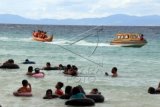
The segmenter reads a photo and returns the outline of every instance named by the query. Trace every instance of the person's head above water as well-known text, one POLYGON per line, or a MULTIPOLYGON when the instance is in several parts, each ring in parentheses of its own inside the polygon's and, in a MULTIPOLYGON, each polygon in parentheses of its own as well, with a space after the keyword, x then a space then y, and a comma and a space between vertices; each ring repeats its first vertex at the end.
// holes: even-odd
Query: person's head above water
POLYGON ((40 71, 40 69, 39 68, 35 68, 35 73, 39 73, 40 71))

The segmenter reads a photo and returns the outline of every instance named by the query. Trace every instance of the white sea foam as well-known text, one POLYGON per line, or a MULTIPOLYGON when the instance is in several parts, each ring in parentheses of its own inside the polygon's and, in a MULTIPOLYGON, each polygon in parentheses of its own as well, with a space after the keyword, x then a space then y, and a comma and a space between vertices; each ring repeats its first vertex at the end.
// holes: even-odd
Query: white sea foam
MULTIPOLYGON (((76 41, 72 41, 65 39, 56 39, 51 42, 44 42, 50 44, 65 45, 71 45, 75 46, 73 45, 85 46, 89 46, 93 47, 97 46, 102 47, 116 47, 118 46, 111 45, 109 45, 111 44, 106 42, 106 43, 101 42, 97 43, 93 42, 95 43, 91 42, 90 42, 83 40, 82 40, 78 42, 74 43, 76 41)), ((34 42, 32 39, 32 37, 26 38, 14 38, 4 37, 0 37, 0 41, 13 41, 28 42, 34 42)))
POLYGON ((2 41, 6 41, 10 39, 7 37, 0 37, 1 42, 2 41))
POLYGON ((19 38, 15 37, 17 38, 10 37, 12 38, 6 37, 0 37, 0 41, 17 41, 28 42, 32 42, 32 38, 31 37, 29 38, 19 38))
POLYGON ((64 45, 71 45, 75 46, 73 45, 85 46, 89 46, 93 47, 97 46, 102 47, 116 47, 118 46, 110 45, 110 43, 105 42, 107 43, 103 43, 99 42, 101 43, 96 43, 88 42, 84 40, 82 40, 76 43, 73 43, 76 41, 71 41, 63 39, 56 39, 58 40, 53 40, 53 42, 47 42, 45 43, 51 44, 64 45))

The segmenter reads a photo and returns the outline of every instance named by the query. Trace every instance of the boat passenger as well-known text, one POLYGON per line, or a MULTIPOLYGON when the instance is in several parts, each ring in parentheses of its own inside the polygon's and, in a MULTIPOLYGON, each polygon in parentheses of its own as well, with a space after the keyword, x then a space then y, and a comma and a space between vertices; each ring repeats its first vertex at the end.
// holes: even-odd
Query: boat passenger
POLYGON ((35 37, 38 37, 38 32, 34 31, 33 31, 32 35, 35 37))
POLYGON ((143 35, 144 34, 141 34, 140 39, 142 42, 144 40, 143 35))
POLYGON ((37 32, 37 36, 38 38, 41 33, 41 31, 39 29, 37 32))
POLYGON ((45 38, 43 39, 47 38, 47 32, 44 32, 43 38, 45 38))
POLYGON ((41 38, 44 39, 45 37, 45 35, 43 31, 41 33, 41 38))

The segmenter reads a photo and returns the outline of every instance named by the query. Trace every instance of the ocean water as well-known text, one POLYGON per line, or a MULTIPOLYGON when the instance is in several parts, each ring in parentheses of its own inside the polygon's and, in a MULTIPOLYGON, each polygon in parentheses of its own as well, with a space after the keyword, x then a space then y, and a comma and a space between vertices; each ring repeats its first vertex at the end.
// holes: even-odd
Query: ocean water
POLYGON ((80 84, 88 94, 92 88, 98 88, 99 90, 105 98, 105 103, 96 103, 95 106, 102 107, 159 107, 160 95, 151 95, 147 93, 148 87, 152 86, 156 88, 160 80, 160 55, 160 27, 156 26, 86 26, 73 26, 29 25, 10 25, 0 24, 0 63, 2 63, 10 58, 14 59, 15 63, 19 65, 20 69, 11 70, 9 69, 0 69, 0 104, 4 107, 51 107, 63 107, 67 106, 64 104, 66 100, 57 99, 47 100, 42 99, 47 89, 55 90, 55 86, 58 81, 64 82, 64 86, 62 89, 64 90, 67 85, 75 86, 80 84), (44 78, 40 78, 38 79, 26 76, 25 74, 29 65, 20 64, 26 59, 28 59, 37 63, 31 66, 41 68, 45 66, 46 62, 51 62, 52 67, 61 64, 65 65, 69 64, 78 66, 79 76, 77 77, 66 76, 62 72, 64 71, 42 71, 46 74, 44 78), (130 32, 143 33, 148 42, 146 45, 140 48, 127 48, 115 46, 111 46, 109 43, 114 37, 114 35, 119 32, 130 32), (33 97, 16 97, 11 94, 21 86, 21 80, 26 79, 32 84, 32 89, 33 97), (48 34, 53 34, 54 38, 53 42, 48 43, 33 41, 31 36, 33 30, 42 30, 47 31, 48 34), (111 70, 115 65, 118 69, 118 78, 113 78, 110 76, 105 76, 105 72, 108 72, 111 76, 111 70))

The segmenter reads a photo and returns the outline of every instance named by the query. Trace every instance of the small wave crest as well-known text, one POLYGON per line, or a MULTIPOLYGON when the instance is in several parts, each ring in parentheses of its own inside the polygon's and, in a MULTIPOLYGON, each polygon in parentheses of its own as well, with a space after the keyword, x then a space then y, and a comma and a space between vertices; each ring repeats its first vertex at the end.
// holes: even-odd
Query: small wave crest
POLYGON ((16 38, 10 37, 12 38, 8 37, 0 37, 0 41, 18 41, 27 42, 31 42, 32 40, 32 38, 16 38))
POLYGON ((0 40, 2 41, 6 41, 10 38, 6 37, 0 37, 0 40))
MULTIPOLYGON (((72 41, 64 39, 56 39, 51 42, 44 42, 50 44, 65 45, 74 45, 85 46, 89 46, 94 47, 92 46, 106 47, 116 47, 112 45, 110 45, 110 44, 106 42, 106 43, 101 42, 97 43, 93 42, 90 42, 83 40, 80 41, 75 43, 75 41, 72 41)), ((15 38, 11 37, 13 38, 5 37, 0 37, 0 41, 13 41, 28 42, 34 42, 32 39, 32 37, 28 38, 15 38)))
POLYGON ((110 45, 110 43, 105 42, 107 43, 96 43, 88 42, 84 40, 82 40, 78 42, 74 43, 76 41, 71 41, 63 39, 56 39, 58 40, 53 40, 53 42, 46 42, 50 44, 64 45, 74 45, 87 46, 95 46, 106 47, 110 47, 114 45, 110 45))

